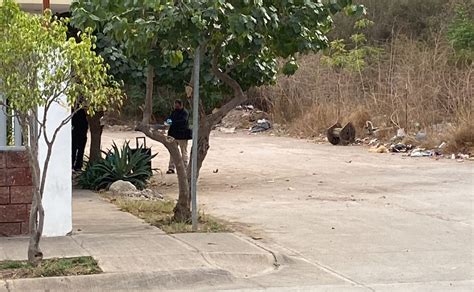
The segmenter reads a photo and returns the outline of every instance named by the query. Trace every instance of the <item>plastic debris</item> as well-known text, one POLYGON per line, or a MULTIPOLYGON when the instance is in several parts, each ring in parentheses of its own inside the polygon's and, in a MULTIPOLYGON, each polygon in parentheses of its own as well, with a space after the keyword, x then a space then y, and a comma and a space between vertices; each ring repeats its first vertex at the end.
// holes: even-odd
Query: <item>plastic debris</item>
POLYGON ((434 151, 422 149, 420 148, 416 148, 418 149, 413 150, 410 155, 412 157, 430 157, 435 155, 434 152, 434 151))
POLYGON ((264 119, 260 119, 262 120, 258 120, 256 125, 251 128, 250 131, 252 133, 257 133, 266 131, 270 129, 271 129, 271 124, 268 120, 264 119))
POLYGON ((390 146, 390 151, 394 153, 406 153, 414 148, 414 146, 412 145, 407 145, 402 143, 398 143, 390 146))

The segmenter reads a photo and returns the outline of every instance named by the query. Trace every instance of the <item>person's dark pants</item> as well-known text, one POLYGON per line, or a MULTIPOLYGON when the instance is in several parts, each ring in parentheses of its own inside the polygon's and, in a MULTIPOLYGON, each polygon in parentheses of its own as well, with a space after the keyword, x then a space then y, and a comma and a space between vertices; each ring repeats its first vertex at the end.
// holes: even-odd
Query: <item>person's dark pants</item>
POLYGON ((84 156, 85 149, 87 141, 87 131, 73 131, 72 134, 72 166, 74 170, 81 170, 83 166, 84 156))

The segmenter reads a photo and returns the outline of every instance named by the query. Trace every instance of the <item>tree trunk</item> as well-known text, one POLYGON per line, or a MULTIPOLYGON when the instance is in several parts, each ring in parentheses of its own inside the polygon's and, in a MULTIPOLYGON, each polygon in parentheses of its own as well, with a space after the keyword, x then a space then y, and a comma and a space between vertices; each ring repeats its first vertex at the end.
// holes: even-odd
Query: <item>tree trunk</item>
POLYGON ((89 160, 90 163, 99 160, 101 157, 101 137, 103 132, 103 128, 101 124, 101 119, 104 115, 104 112, 101 111, 96 113, 92 116, 87 117, 89 125, 91 137, 90 145, 89 160))
MULTIPOLYGON (((210 147, 210 133, 213 125, 208 124, 208 119, 206 117, 205 122, 201 122, 199 129, 198 149, 197 168, 197 179, 199 178, 200 170, 207 155, 208 151, 210 147)), ((187 178, 190 189, 191 187, 191 181, 192 177, 191 175, 192 163, 192 159, 188 165, 187 174, 187 178)), ((191 151, 191 157, 194 150, 193 148, 191 151)), ((189 191, 191 194, 191 189, 189 191)))
POLYGON ((148 68, 146 84, 146 92, 145 103, 143 111, 143 116, 142 125, 146 125, 150 124, 151 119, 153 110, 153 102, 154 80, 155 75, 154 70, 154 66, 150 64, 149 63, 148 68))
POLYGON ((43 259, 43 254, 39 246, 40 241, 42 236, 44 220, 44 212, 40 187, 41 179, 41 173, 39 164, 38 149, 38 135, 36 132, 36 119, 31 116, 29 117, 20 117, 20 122, 22 126, 23 140, 26 141, 26 149, 28 154, 33 186, 32 202, 30 211, 29 226, 30 238, 28 248, 28 260, 33 266, 37 266, 43 259), (27 134, 31 128, 30 135, 27 134))
POLYGON ((179 147, 174 138, 166 136, 162 133, 161 134, 158 130, 154 130, 150 127, 142 124, 138 126, 136 130, 140 131, 150 138, 163 144, 167 149, 175 164, 178 178, 179 193, 178 197, 178 201, 176 206, 174 210, 174 220, 180 222, 188 222, 191 217, 191 201, 189 184, 187 178, 187 171, 179 149, 179 147))

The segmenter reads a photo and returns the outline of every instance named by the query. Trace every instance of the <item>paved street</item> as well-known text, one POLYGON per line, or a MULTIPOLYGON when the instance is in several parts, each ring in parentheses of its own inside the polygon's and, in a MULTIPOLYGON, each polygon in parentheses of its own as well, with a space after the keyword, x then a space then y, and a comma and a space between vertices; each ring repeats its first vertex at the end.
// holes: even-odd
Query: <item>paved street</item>
MULTIPOLYGON (((364 147, 336 147, 328 145, 319 145, 301 140, 263 136, 216 134, 211 138, 211 149, 201 174, 199 203, 206 212, 233 222, 239 222, 246 233, 263 238, 259 241, 271 247, 276 251, 302 261, 339 285, 350 284, 370 289, 383 290, 451 290, 468 291, 474 289, 474 245, 473 228, 474 164, 470 162, 459 163, 454 161, 410 158, 399 155, 369 153, 364 147)), ((155 162, 155 167, 166 168, 168 155, 160 145, 153 144, 153 150, 160 153, 155 162)), ((106 142, 115 139, 131 138, 136 134, 106 133, 106 142)), ((300 280, 301 285, 313 285, 326 282, 310 276, 300 280)), ((167 195, 176 195, 174 187, 164 191, 167 195)), ((165 176, 167 182, 175 182, 175 177, 165 176)))
MULTIPOLYGON (((101 291, 169 290, 230 291, 474 291, 473 230, 473 163, 442 160, 415 159, 389 154, 370 154, 364 147, 335 147, 286 138, 262 136, 212 134, 212 147, 201 174, 199 200, 203 211, 232 222, 238 232, 234 234, 190 234, 169 236, 129 214, 121 212, 91 192, 76 191, 74 195, 74 230, 71 237, 45 239, 42 244, 46 257, 54 257, 91 255, 98 260, 104 275, 8 281, 0 285, 0 291, 58 290, 101 291)), ((27 239, 3 238, 0 242, 0 259, 25 259, 27 239)), ((164 180, 169 186, 160 188, 170 199, 176 195, 176 176, 158 175, 155 180, 164 180)), ((105 132, 104 143, 121 142, 138 134, 130 132, 105 132)), ((167 165, 168 155, 161 145, 150 142, 154 152, 160 152, 153 165, 162 169, 167 165)))

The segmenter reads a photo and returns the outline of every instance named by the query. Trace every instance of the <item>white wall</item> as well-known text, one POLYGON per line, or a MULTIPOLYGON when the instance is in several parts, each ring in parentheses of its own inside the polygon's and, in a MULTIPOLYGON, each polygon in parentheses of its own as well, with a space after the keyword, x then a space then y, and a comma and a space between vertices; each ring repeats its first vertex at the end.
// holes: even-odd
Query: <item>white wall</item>
MULTIPOLYGON (((44 196, 43 201, 45 212, 44 236, 49 237, 64 236, 72 231, 72 179, 71 166, 72 162, 71 143, 71 125, 64 126, 58 135, 54 146, 48 170, 44 196)), ((54 131, 63 120, 69 116, 70 110, 68 106, 59 105, 55 103, 50 109, 48 113, 47 128, 49 137, 52 137, 54 131)), ((40 166, 42 166, 45 158, 47 149, 44 140, 40 140, 39 149, 39 156, 40 166)), ((44 115, 40 108, 39 115, 44 115)), ((65 95, 62 100, 66 100, 65 95)))

